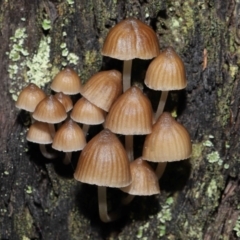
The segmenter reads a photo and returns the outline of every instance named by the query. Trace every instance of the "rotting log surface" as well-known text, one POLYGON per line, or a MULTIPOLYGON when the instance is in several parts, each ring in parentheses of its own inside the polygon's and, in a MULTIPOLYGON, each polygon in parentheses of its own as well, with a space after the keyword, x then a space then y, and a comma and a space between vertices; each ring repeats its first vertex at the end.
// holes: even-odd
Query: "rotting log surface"
MULTIPOLYGON (((240 43, 239 22, 240 6, 238 1, 228 1, 214 0, 204 1, 182 0, 176 1, 96 0, 79 0, 25 1, 1 0, 0 5, 0 74, 1 78, 0 125, 1 129, 0 150, 0 229, 1 239, 19 240, 24 239, 125 239, 182 239, 186 240, 203 239, 237 239, 237 231, 240 235, 240 220, 238 220, 240 205, 240 189, 239 182, 240 156, 239 135, 240 127, 239 104, 239 65, 240 43), (126 212, 126 216, 120 221, 106 225, 99 221, 97 210, 96 187, 78 184, 71 176, 78 157, 76 153, 72 166, 64 167, 60 159, 50 162, 42 158, 37 146, 26 142, 25 136, 30 116, 15 109, 13 98, 28 81, 41 82, 49 93, 49 81, 60 68, 67 63, 78 71, 84 82, 93 74, 101 69, 121 68, 121 62, 111 59, 101 57, 100 50, 108 30, 122 19, 129 16, 134 16, 152 26, 157 33, 162 48, 172 45, 183 59, 187 70, 188 85, 186 90, 171 93, 167 106, 168 111, 176 110, 178 121, 185 125, 190 132, 193 144, 193 155, 190 160, 169 164, 161 182, 162 195, 146 198, 136 197, 126 212), (79 57, 78 61, 68 54, 73 53, 79 57), (40 51, 42 55, 36 60, 36 56, 40 51), (208 50, 204 61, 204 49, 208 50), (20 33, 25 28, 25 36, 20 33), (41 66, 46 67, 40 71, 41 66)), ((133 80, 142 83, 148 63, 138 60, 133 63, 133 80)), ((145 92, 151 99, 155 108, 159 94, 145 88, 145 92)), ((109 190, 109 203, 122 194, 117 190, 109 190)))

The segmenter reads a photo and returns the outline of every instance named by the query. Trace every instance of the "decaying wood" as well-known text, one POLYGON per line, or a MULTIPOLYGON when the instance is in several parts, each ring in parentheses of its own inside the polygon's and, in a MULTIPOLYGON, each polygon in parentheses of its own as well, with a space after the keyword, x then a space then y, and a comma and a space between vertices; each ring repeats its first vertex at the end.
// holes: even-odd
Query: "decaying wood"
MULTIPOLYGON (((59 239, 169 239, 173 240, 182 239, 238 239, 237 232, 240 236, 240 222, 239 218, 240 198, 239 174, 240 164, 240 119, 239 110, 240 94, 239 53, 240 45, 239 26, 240 6, 238 2, 233 0, 227 1, 215 0, 203 1, 181 0, 177 1, 107 0, 53 0, 25 1, 1 0, 0 5, 0 73, 1 79, 0 96, 0 121, 1 135, 0 144, 0 239, 59 239), (162 194, 154 197, 136 197, 126 211, 126 216, 120 221, 108 224, 100 223, 97 210, 96 187, 78 184, 71 176, 79 154, 74 154, 73 166, 65 167, 60 160, 50 161, 43 159, 36 145, 27 143, 25 136, 29 122, 29 114, 16 110, 13 98, 28 81, 40 81, 33 74, 29 80, 29 71, 43 76, 42 80, 45 91, 50 92, 48 81, 65 63, 76 69, 84 82, 93 74, 101 69, 121 69, 122 65, 119 61, 102 57, 100 51, 105 37, 110 28, 122 19, 130 16, 134 16, 152 26, 158 35, 161 48, 172 45, 182 58, 187 70, 188 85, 186 90, 171 93, 167 105, 167 111, 176 111, 177 118, 190 132, 193 145, 193 155, 190 160, 168 164, 166 171, 161 181, 162 194), (50 47, 49 59, 35 63, 34 56, 39 53, 41 40, 50 47), (26 35, 22 44, 14 37, 18 29, 25 29, 26 35), (46 69, 39 74, 38 68, 47 62, 46 69), (70 59, 69 53, 77 54, 78 60, 70 59), (21 49, 13 52, 14 44, 20 44, 21 49)), ((133 81, 142 83, 149 62, 137 60, 133 63, 133 81)), ((123 197, 119 190, 108 190, 110 208, 116 208, 119 204, 112 201, 123 197)), ((159 94, 145 88, 145 91, 156 109, 159 94)))

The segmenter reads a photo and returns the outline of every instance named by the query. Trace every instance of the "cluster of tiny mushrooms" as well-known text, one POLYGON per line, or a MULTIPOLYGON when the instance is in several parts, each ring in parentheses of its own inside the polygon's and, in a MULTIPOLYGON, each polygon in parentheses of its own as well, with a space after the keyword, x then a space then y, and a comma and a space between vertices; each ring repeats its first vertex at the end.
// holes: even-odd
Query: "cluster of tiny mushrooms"
POLYGON ((123 201, 123 205, 130 203, 134 195, 151 195, 160 193, 158 181, 163 173, 167 162, 183 160, 190 157, 192 150, 190 136, 186 129, 172 117, 170 113, 163 111, 169 90, 181 90, 187 86, 184 63, 171 46, 160 52, 158 39, 154 31, 149 26, 134 18, 128 18, 115 25, 109 32, 105 40, 101 55, 125 61, 123 65, 123 74, 116 70, 102 71, 95 74, 83 86, 77 73, 72 69, 68 67, 62 70, 56 75, 51 84, 51 89, 57 94, 48 96, 37 86, 32 83, 22 90, 16 102, 16 107, 31 112, 32 122, 27 134, 27 140, 39 144, 42 153, 47 159, 56 158, 56 154, 46 150, 46 145, 51 143, 53 149, 65 152, 63 163, 67 164, 71 162, 71 152, 76 151, 82 151, 73 177, 78 181, 85 183, 98 185, 99 215, 102 222, 109 222, 119 218, 119 214, 107 213, 106 187, 116 187, 129 194, 123 201), (162 91, 158 109, 154 115, 150 100, 145 96, 140 88, 136 86, 131 86, 131 71, 132 61, 135 57, 143 60, 155 58, 150 64, 147 70, 144 82, 148 88, 162 91), (147 135, 143 147, 142 156, 133 161, 133 135, 147 135), (88 131, 89 125, 103 124, 105 128, 87 143, 85 137, 88 131), (73 105, 70 95, 80 94, 83 96, 73 105), (125 135, 125 149, 120 141, 115 134, 125 135), (147 161, 159 163, 155 172, 147 161))

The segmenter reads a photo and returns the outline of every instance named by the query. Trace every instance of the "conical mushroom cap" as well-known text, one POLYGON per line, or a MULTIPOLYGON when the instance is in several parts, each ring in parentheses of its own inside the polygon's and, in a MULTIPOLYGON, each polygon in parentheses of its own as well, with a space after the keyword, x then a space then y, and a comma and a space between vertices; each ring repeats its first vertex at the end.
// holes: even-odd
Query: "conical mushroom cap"
POLYGON ((81 128, 74 121, 70 119, 64 123, 56 133, 53 140, 52 148, 53 148, 59 151, 68 152, 78 151, 83 149, 85 147, 86 143, 85 137, 83 132, 81 128))
POLYGON ((85 124, 90 125, 96 125, 100 124, 104 122, 106 113, 101 109, 94 105, 86 99, 84 97, 80 99, 79 99, 74 106, 72 111, 71 114, 71 118, 76 122, 85 124))
POLYGON ((68 95, 72 95, 80 93, 81 89, 81 81, 77 73, 72 69, 68 67, 59 72, 55 77, 52 82, 51 87, 52 90, 56 92, 63 92, 63 93, 68 95))
POLYGON ((33 116, 34 119, 43 122, 51 123, 53 124, 61 122, 67 118, 67 116, 66 111, 64 107, 55 97, 51 95, 43 99, 37 106, 32 116, 33 116))
POLYGON ((118 188, 126 186, 131 183, 131 178, 129 162, 127 156, 126 152, 120 141, 118 139, 109 129, 105 129, 93 138, 86 146, 83 150, 80 156, 74 176, 76 180, 86 183, 91 184, 95 184, 99 186, 118 187, 118 188))
POLYGON ((164 112, 160 116, 156 123, 154 124, 152 133, 147 136, 145 140, 143 150, 143 154, 142 158, 149 161, 156 162, 167 162, 183 160, 189 158, 191 155, 192 150, 192 146, 190 136, 186 128, 179 123, 172 117, 170 113, 164 112))
POLYGON ((108 112, 112 104, 122 92, 122 77, 121 73, 115 70, 110 70, 108 71, 102 71, 97 73, 91 77, 83 87, 81 93, 85 98, 93 104, 107 112, 108 112))
POLYGON ((109 32, 105 40, 102 51, 102 55, 122 60, 130 60, 135 58, 146 59, 150 59, 157 56, 159 53, 159 45, 157 37, 155 32, 149 26, 142 22, 136 19, 132 18, 127 19, 123 20, 113 27, 109 32))
POLYGON ((148 163, 140 158, 139 158, 134 161, 130 163, 130 168, 132 179, 132 183, 128 186, 120 189, 123 191, 132 195, 143 195, 147 196, 155 194, 159 194, 160 192, 159 186, 158 179, 155 173, 148 163))
POLYGON ((179 90, 185 88, 187 84, 184 64, 180 57, 177 54, 172 47, 169 47, 166 49, 157 57, 152 61, 147 70, 145 78, 145 84, 150 88, 156 90, 166 91, 175 90, 179 90))
POLYGON ((67 112, 68 112, 73 108, 73 104, 71 98, 67 95, 61 92, 57 93, 53 96, 56 97, 59 102, 61 102, 64 107, 66 111, 67 112))
POLYGON ((46 94, 36 85, 32 83, 30 83, 27 87, 22 90, 16 102, 15 106, 20 109, 23 109, 30 112, 33 112, 40 101, 46 97, 46 94))
POLYGON ((105 123, 105 127, 109 129, 115 133, 127 135, 142 135, 151 133, 152 129, 152 108, 151 104, 149 100, 141 91, 137 86, 133 86, 118 98, 112 106, 106 119, 105 123))
POLYGON ((30 127, 27 134, 27 137, 26 137, 28 141, 40 144, 48 144, 52 143, 52 139, 50 131, 49 126, 47 123, 35 121, 30 127))

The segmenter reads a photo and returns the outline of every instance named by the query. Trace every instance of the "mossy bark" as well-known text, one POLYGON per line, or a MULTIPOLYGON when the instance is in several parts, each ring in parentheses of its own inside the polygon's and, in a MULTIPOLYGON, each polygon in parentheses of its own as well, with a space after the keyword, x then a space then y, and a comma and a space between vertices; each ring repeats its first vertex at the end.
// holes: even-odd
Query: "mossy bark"
MULTIPOLYGON (((239 181, 240 158, 239 133, 240 127, 239 104, 240 98, 239 69, 240 39, 239 26, 240 2, 215 0, 203 1, 186 0, 170 1, 166 0, 158 1, 154 0, 142 1, 77 0, 27 1, 1 0, 0 5, 0 73, 1 79, 0 124, 1 128, 0 151, 0 227, 1 239, 110 239, 237 239, 240 229, 239 211, 240 207, 239 181), (118 222, 107 224, 100 223, 97 210, 96 187, 78 184, 72 176, 78 153, 74 154, 75 162, 69 167, 62 166, 61 159, 50 162, 42 157, 37 146, 27 143, 25 136, 29 122, 29 115, 18 111, 13 104, 21 88, 31 81, 38 83, 49 93, 49 82, 59 68, 67 64, 76 69, 84 82, 94 73, 101 69, 122 68, 122 64, 118 61, 102 57, 100 51, 105 37, 110 28, 122 19, 130 16, 134 16, 152 26, 159 38, 161 49, 171 44, 183 59, 187 70, 188 86, 184 91, 170 93, 166 109, 177 113, 177 118, 190 132, 193 145, 193 155, 190 160, 169 164, 161 181, 162 194, 155 197, 136 197, 126 211, 126 216, 118 222)), ((132 81, 142 83, 148 63, 138 60, 133 63, 132 81)), ((159 93, 144 89, 156 109, 159 93)), ((109 203, 120 196, 119 190, 109 190, 109 203)))

